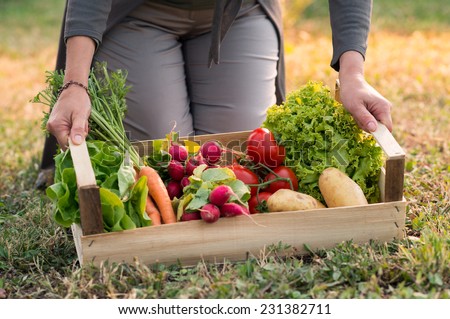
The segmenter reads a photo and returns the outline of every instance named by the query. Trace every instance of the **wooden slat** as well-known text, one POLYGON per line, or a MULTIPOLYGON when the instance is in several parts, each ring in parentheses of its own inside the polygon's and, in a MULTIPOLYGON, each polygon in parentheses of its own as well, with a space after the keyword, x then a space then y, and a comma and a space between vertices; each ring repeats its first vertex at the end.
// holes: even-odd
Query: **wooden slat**
POLYGON ((69 138, 69 145, 72 158, 74 165, 78 188, 81 225, 84 235, 98 234, 103 232, 103 223, 100 198, 99 192, 99 188, 96 184, 95 174, 93 170, 88 151, 87 146, 85 141, 78 145, 73 144, 69 138))
POLYGON ((248 254, 258 255, 264 247, 282 242, 295 248, 298 254, 309 253, 303 245, 308 245, 311 249, 330 248, 345 240, 352 240, 356 243, 363 243, 373 240, 383 242, 402 238, 405 221, 405 202, 394 202, 359 206, 323 209, 294 212, 286 212, 251 215, 253 220, 246 216, 240 216, 229 218, 222 218, 214 224, 207 224, 203 221, 180 222, 175 224, 156 226, 99 235, 83 236, 81 240, 83 247, 82 257, 85 262, 92 262, 97 265, 106 260, 113 262, 132 262, 136 258, 145 263, 174 263, 179 261, 183 265, 194 265, 200 260, 219 262, 226 260, 245 260, 248 254))
POLYGON ((85 141, 78 145, 73 144, 69 138, 69 145, 70 151, 74 165, 77 180, 77 184, 79 187, 83 186, 87 186, 96 185, 96 181, 94 172, 91 164, 87 146, 85 141))
POLYGON ((377 130, 371 133, 380 146, 383 150, 386 155, 388 160, 404 159, 405 153, 394 137, 384 124, 378 122, 377 130))
POLYGON ((94 234, 103 233, 103 220, 101 208, 101 204, 99 191, 99 187, 96 185, 89 186, 83 186, 78 188, 79 203, 80 211, 81 226, 84 235, 90 235, 94 234))

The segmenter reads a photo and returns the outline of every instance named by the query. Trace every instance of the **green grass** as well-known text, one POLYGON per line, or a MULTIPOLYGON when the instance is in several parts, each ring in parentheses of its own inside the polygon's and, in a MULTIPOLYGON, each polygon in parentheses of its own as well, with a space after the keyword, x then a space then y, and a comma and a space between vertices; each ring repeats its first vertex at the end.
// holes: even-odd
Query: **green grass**
MULTIPOLYGON (((370 243, 361 246, 351 242, 342 243, 333 249, 312 252, 307 256, 296 256, 293 247, 275 246, 244 262, 219 264, 201 262, 192 267, 133 264, 105 264, 100 267, 79 267, 71 233, 57 226, 50 215, 51 206, 44 193, 33 190, 42 149, 43 135, 39 128, 42 107, 27 102, 44 87, 45 71, 53 68, 60 20, 64 3, 60 0, 36 1, 9 1, 0 2, 0 60, 1 100, 0 151, 2 157, 0 175, 0 297, 15 298, 450 298, 450 147, 448 139, 450 135, 450 84, 448 75, 450 62, 450 34, 448 30, 448 6, 442 1, 375 1, 374 23, 366 69, 366 78, 393 102, 394 134, 407 153, 405 176, 405 196, 408 201, 405 239, 389 243, 370 243), (280 251, 288 252, 286 258, 277 257, 280 251)), ((336 76, 329 68, 329 35, 325 27, 326 1, 317 0, 307 10, 303 26, 322 31, 313 34, 288 32, 288 84, 291 88, 310 79, 319 80, 332 84, 336 76)))
MULTIPOLYGON (((447 0, 420 1, 398 0, 375 0, 373 3, 372 21, 373 29, 381 28, 399 32, 411 32, 418 29, 423 30, 444 30, 448 31, 450 28, 450 7, 447 0)), ((315 0, 307 7, 299 19, 300 24, 302 19, 311 20, 319 19, 323 21, 328 21, 328 0, 315 0)))
POLYGON ((25 56, 54 43, 57 39, 59 33, 65 1, 63 0, 47 0, 43 1, 23 0, 2 0, 0 3, 0 33, 0 53, 15 54, 21 56, 25 56))

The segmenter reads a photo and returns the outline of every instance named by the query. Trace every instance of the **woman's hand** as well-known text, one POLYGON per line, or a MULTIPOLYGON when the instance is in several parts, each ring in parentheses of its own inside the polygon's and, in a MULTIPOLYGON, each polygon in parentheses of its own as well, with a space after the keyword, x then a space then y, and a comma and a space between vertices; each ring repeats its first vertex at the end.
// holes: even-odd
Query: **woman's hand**
POLYGON ((72 142, 78 145, 84 140, 88 132, 88 120, 91 112, 90 99, 88 94, 83 86, 87 87, 90 69, 95 49, 95 43, 91 38, 83 36, 74 36, 67 39, 67 52, 65 75, 65 83, 72 81, 82 84, 82 86, 75 84, 69 86, 62 91, 50 115, 47 125, 47 129, 57 139, 58 143, 64 151, 68 145, 68 139, 70 136, 72 142))
POLYGON ((54 135, 62 149, 65 150, 68 145, 69 136, 74 144, 80 144, 85 138, 88 132, 88 121, 91 109, 89 96, 83 88, 73 85, 62 91, 51 113, 47 124, 47 128, 50 133, 54 135))
POLYGON ((363 63, 363 58, 360 53, 353 51, 347 51, 341 56, 340 61, 339 82, 340 80, 340 98, 343 105, 352 115, 360 128, 368 132, 374 132, 377 128, 377 121, 383 123, 392 132, 391 103, 372 87, 368 84, 364 78, 363 63))

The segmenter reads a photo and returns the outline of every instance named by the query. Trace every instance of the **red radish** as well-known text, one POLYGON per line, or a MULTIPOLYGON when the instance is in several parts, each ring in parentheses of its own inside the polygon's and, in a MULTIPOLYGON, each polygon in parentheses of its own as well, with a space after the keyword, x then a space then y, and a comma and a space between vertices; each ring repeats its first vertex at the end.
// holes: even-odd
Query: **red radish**
POLYGON ((194 211, 196 212, 184 212, 181 217, 181 221, 187 221, 196 220, 200 220, 201 218, 200 212, 198 211, 194 211))
POLYGON ((185 175, 185 169, 182 163, 175 160, 171 160, 168 165, 168 173, 172 180, 177 181, 181 181, 181 180, 185 175))
POLYGON ((234 193, 231 187, 227 185, 219 185, 212 190, 209 196, 209 202, 219 207, 226 203, 234 193))
POLYGON ((240 205, 236 203, 230 202, 231 203, 226 203, 221 206, 220 208, 220 212, 221 216, 226 217, 231 217, 241 215, 249 215, 249 209, 244 206, 240 205))
POLYGON ((204 159, 201 153, 197 154, 197 155, 189 157, 186 163, 186 175, 188 175, 189 176, 193 174, 193 172, 195 169, 196 168, 202 164, 207 164, 204 159))
POLYGON ((190 183, 190 181, 188 177, 186 176, 185 176, 181 179, 180 184, 182 188, 183 188, 189 185, 190 183))
POLYGON ((182 188, 179 181, 170 180, 167 184, 166 188, 168 193, 171 200, 176 197, 176 198, 180 198, 181 197, 183 193, 182 188))
POLYGON ((186 148, 182 145, 178 144, 172 144, 169 149, 169 154, 171 155, 172 159, 180 162, 184 162, 188 157, 188 152, 186 148))
POLYGON ((222 148, 219 144, 218 142, 212 141, 208 141, 201 146, 200 151, 203 156, 208 164, 213 164, 217 163, 220 159, 222 155, 222 148))
POLYGON ((213 223, 217 221, 220 217, 221 213, 218 207, 217 206, 210 203, 206 203, 200 210, 200 213, 201 217, 205 222, 209 223, 213 223))

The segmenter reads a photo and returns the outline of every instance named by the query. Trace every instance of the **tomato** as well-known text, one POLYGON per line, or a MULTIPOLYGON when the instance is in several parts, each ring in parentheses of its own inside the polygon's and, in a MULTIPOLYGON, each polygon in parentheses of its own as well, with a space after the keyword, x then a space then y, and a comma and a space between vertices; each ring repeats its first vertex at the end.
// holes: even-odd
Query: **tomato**
MULTIPOLYGON (((258 176, 254 172, 247 168, 241 165, 237 164, 232 164, 229 168, 233 171, 236 176, 236 178, 240 180, 246 184, 259 184, 259 180, 258 176)), ((250 187, 251 191, 251 195, 252 195, 256 194, 257 190, 257 186, 252 186, 250 187)))
POLYGON ((273 194, 265 191, 261 192, 257 195, 256 194, 251 197, 248 202, 249 208, 250 213, 252 214, 268 212, 267 203, 268 198, 273 194))
MULTIPOLYGON (((266 182, 274 179, 278 176, 284 178, 289 178, 292 183, 293 190, 298 191, 298 180, 295 174, 289 167, 283 166, 279 166, 273 169, 274 173, 270 173, 265 177, 264 182, 266 182)), ((281 181, 274 181, 269 184, 264 190, 273 193, 279 189, 291 189, 290 183, 288 181, 284 181, 280 180, 281 181)))
POLYGON ((282 165, 285 158, 285 150, 284 146, 278 144, 275 139, 273 133, 266 128, 257 128, 251 132, 247 140, 247 154, 252 161, 256 164, 260 163, 272 168, 282 165))

